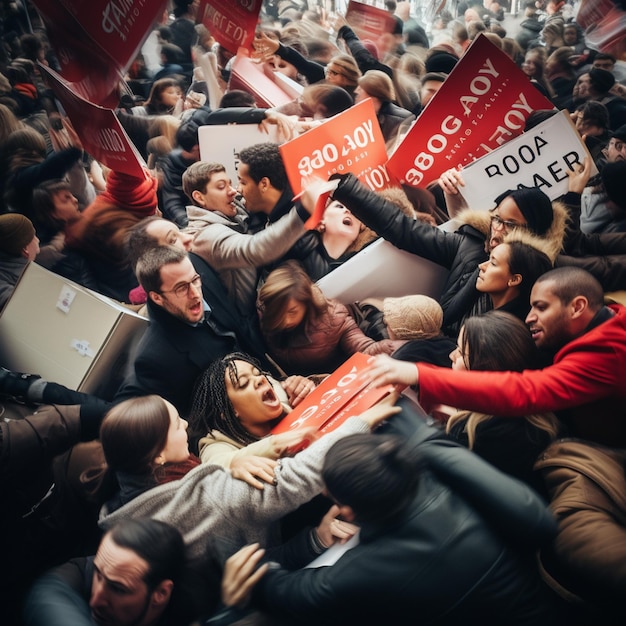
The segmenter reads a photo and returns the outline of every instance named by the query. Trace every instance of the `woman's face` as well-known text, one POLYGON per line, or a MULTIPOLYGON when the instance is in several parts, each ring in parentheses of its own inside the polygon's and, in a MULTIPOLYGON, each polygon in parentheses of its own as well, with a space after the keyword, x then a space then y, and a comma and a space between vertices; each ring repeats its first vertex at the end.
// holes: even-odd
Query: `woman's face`
POLYGON ((283 320, 279 330, 290 330, 299 326, 303 321, 306 315, 307 309, 306 304, 291 297, 287 302, 283 316, 283 320))
POLYGON ((167 406, 170 418, 170 425, 168 431, 166 446, 160 454, 162 461, 170 463, 183 462, 187 460, 189 456, 188 438, 187 431, 188 424, 186 420, 182 419, 178 413, 177 409, 169 402, 165 401, 167 406))
POLYGON ((534 77, 537 72, 537 66, 535 58, 532 56, 526 56, 521 68, 524 73, 531 78, 534 77))
POLYGON ((456 371, 464 371, 469 370, 469 355, 463 353, 463 348, 464 328, 462 327, 459 333, 457 341, 457 347, 450 353, 449 357, 452 363, 452 369, 456 371))
POLYGON ((275 72, 279 72, 283 74, 293 80, 297 80, 298 72, 296 67, 290 63, 286 61, 277 55, 274 55, 268 62, 271 69, 275 72))
POLYGON ((324 233, 334 236, 342 235, 351 241, 355 240, 359 234, 363 226, 361 222, 345 207, 337 201, 332 201, 326 208, 323 217, 324 233))
POLYGON ((280 417, 283 412, 283 408, 268 379, 259 369, 250 363, 240 360, 234 362, 238 376, 235 384, 231 381, 228 370, 225 375, 226 392, 235 412, 244 428, 255 435, 259 425, 263 425, 280 417))
POLYGON ((175 107, 178 102, 182 97, 182 93, 180 88, 175 86, 170 86, 165 89, 161 94, 160 99, 163 105, 169 108, 175 107))
POLYGON ((508 245, 503 243, 498 245, 491 251, 490 258, 479 265, 479 275, 476 281, 476 289, 481 292, 490 294, 501 293, 513 286, 508 283, 514 278, 510 271, 509 261, 510 259, 510 249, 508 245))

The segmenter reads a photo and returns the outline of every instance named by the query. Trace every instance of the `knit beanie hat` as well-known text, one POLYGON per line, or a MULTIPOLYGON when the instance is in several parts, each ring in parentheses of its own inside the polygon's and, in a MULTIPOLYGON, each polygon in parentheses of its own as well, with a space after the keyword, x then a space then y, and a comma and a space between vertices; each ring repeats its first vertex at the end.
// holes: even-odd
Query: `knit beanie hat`
POLYGON ((383 318, 384 322, 394 334, 395 338, 408 340, 433 338, 440 334, 443 318, 443 310, 439 303, 434 299, 424 295, 410 295, 396 298, 386 297, 383 302, 383 318))
POLYGON ((615 85, 615 76, 610 72, 600 68, 592 68, 589 72, 590 80, 592 87, 599 93, 606 93, 615 85))
POLYGON ((20 256, 22 249, 32 241, 35 235, 35 229, 31 221, 26 217, 17 213, 0 214, 0 252, 13 256, 20 256))
POLYGON ((426 72, 441 72, 449 74, 455 66, 459 60, 459 56, 443 50, 438 50, 431 53, 427 58, 425 62, 425 68, 426 72))
POLYGON ((345 54, 340 54, 331 58, 328 64, 334 66, 339 73, 356 86, 361 73, 355 60, 351 55, 345 54))
POLYGON ((553 219, 553 210, 551 200, 544 192, 537 188, 523 188, 515 190, 509 190, 498 196, 495 201, 497 207, 505 198, 509 196, 514 200, 525 219, 530 230, 538 235, 544 235, 552 225, 553 219))
POLYGON ((618 161, 605 164, 601 171, 601 179, 607 195, 615 204, 623 210, 626 210, 626 186, 623 184, 626 179, 626 161, 618 161))
POLYGON ((393 102, 396 98, 394 87, 391 78, 385 73, 380 70, 369 70, 358 80, 358 85, 366 92, 368 96, 374 97, 384 102, 393 102))

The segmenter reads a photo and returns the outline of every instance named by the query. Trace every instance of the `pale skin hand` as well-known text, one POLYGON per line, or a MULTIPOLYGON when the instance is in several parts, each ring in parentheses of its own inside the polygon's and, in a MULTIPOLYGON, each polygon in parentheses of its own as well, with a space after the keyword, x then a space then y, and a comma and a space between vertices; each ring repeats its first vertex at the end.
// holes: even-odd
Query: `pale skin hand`
POLYGON ((327 548, 336 543, 343 544, 347 542, 351 537, 355 535, 359 528, 355 525, 337 518, 340 512, 339 506, 333 505, 322 519, 319 525, 315 530, 318 538, 323 545, 327 548))
POLYGON ((440 175, 439 180, 439 184, 446 194, 453 195, 459 194, 459 187, 464 187, 465 183, 460 171, 455 168, 451 168, 440 175))
POLYGON ((315 383, 307 378, 302 376, 294 375, 295 376, 290 376, 281 382, 281 385, 287 394, 290 406, 294 408, 315 389, 315 383))
POLYGON ((279 135, 284 141, 288 141, 295 136, 297 119, 296 117, 292 117, 271 109, 265 110, 265 119, 260 122, 259 126, 263 132, 268 133, 269 129, 268 124, 276 125, 278 130, 279 135))
POLYGON ((325 181, 318 177, 313 177, 313 176, 303 180, 303 192, 300 198, 300 201, 302 205, 309 214, 313 214, 318 198, 323 194, 327 192, 331 192, 335 190, 339 184, 339 180, 325 181))
POLYGON ((258 568, 259 563, 265 554, 265 550, 260 548, 258 542, 243 547, 229 558, 226 562, 221 585, 221 599, 224 605, 229 607, 236 606, 244 606, 249 600, 251 591, 268 570, 267 563, 258 568))
MULTIPOLYGON (((568 170, 568 191, 581 194, 590 178, 592 166, 590 157, 586 157, 582 165, 581 166, 577 166, 572 170, 568 170)), ((582 136, 583 143, 586 137, 582 136)))
POLYGON ((363 376, 372 386, 377 387, 389 384, 393 384, 407 386, 412 386, 418 384, 418 369, 414 363, 400 360, 394 359, 387 355, 382 354, 370 358, 370 367, 364 371, 363 376))
POLYGON ((263 457, 250 455, 250 456, 235 457, 231 460, 230 467, 231 475, 235 478, 243 481, 260 490, 264 490, 264 483, 274 484, 275 479, 274 472, 278 462, 275 460, 263 457))
POLYGON ((291 455, 303 443, 308 445, 314 441, 319 437, 319 433, 315 427, 308 427, 293 430, 271 436, 272 447, 276 455, 280 457, 291 455))
POLYGON ((262 61, 268 61, 275 55, 279 47, 279 41, 271 37, 266 32, 257 32, 252 43, 253 47, 253 51, 251 55, 252 58, 262 61))

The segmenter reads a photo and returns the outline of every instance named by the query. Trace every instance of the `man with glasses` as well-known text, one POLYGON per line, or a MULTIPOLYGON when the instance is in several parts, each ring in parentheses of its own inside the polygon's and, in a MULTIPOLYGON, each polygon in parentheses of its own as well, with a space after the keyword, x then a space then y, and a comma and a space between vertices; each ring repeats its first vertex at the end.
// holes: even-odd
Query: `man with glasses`
POLYGON ((184 417, 189 412, 193 386, 198 375, 214 360, 236 350, 248 352, 264 362, 265 347, 253 319, 246 319, 231 305, 224 288, 214 271, 199 257, 174 246, 154 246, 148 248, 139 258, 136 265, 136 277, 146 293, 150 324, 140 342, 129 374, 115 397, 115 403, 135 396, 157 393, 173 403, 184 417))

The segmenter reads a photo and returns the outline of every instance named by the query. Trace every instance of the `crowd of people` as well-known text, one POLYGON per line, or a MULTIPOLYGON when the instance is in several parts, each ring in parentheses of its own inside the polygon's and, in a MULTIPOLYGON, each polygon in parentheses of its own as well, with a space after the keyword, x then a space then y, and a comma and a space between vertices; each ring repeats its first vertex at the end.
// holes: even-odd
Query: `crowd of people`
POLYGON ((626 310, 619 300, 626 286, 626 83, 623 60, 587 45, 576 19, 577 1, 527 0, 510 33, 510 5, 492 0, 444 3, 430 24, 421 24, 411 2, 384 1, 395 27, 376 41, 360 37, 343 14, 304 0, 264 1, 250 55, 268 74, 281 73, 299 86, 302 95, 279 107, 260 107, 253 92, 231 87, 233 56, 197 18, 198 0, 171 0, 126 73, 114 113, 144 161, 143 176, 114 171, 90 155, 41 73, 40 64, 61 68, 33 3, 1 4, 0 95, 0 308, 6 306, 30 262, 133 309, 149 319, 118 390, 108 398, 90 395, 0 362, 0 394, 4 407, 19 406, 21 418, 0 421, 0 528, 5 539, 0 577, 3 623, 28 626, 85 625, 367 624, 404 623, 411 614, 428 624, 617 624, 625 614, 620 592, 626 582, 626 310), (402 184, 374 192, 350 172, 309 180, 295 197, 278 144, 268 140, 239 149, 236 182, 225 165, 201 159, 199 127, 230 124, 274 125, 285 142, 369 98, 389 156, 428 105, 479 33, 503 50, 554 107, 531 113, 524 131, 565 109, 590 154, 568 172, 566 194, 552 200, 539 188, 516 188, 467 207, 462 170, 450 169, 421 189, 402 184), (317 283, 380 239, 447 269, 438 298, 408 291, 403 297, 369 297, 349 303, 326 295, 317 283), (347 359, 358 352, 371 357, 362 377, 370 386, 395 385, 397 391, 323 436, 310 426, 273 434, 274 428, 347 359), (322 201, 324 214, 312 230, 306 227, 322 201))

